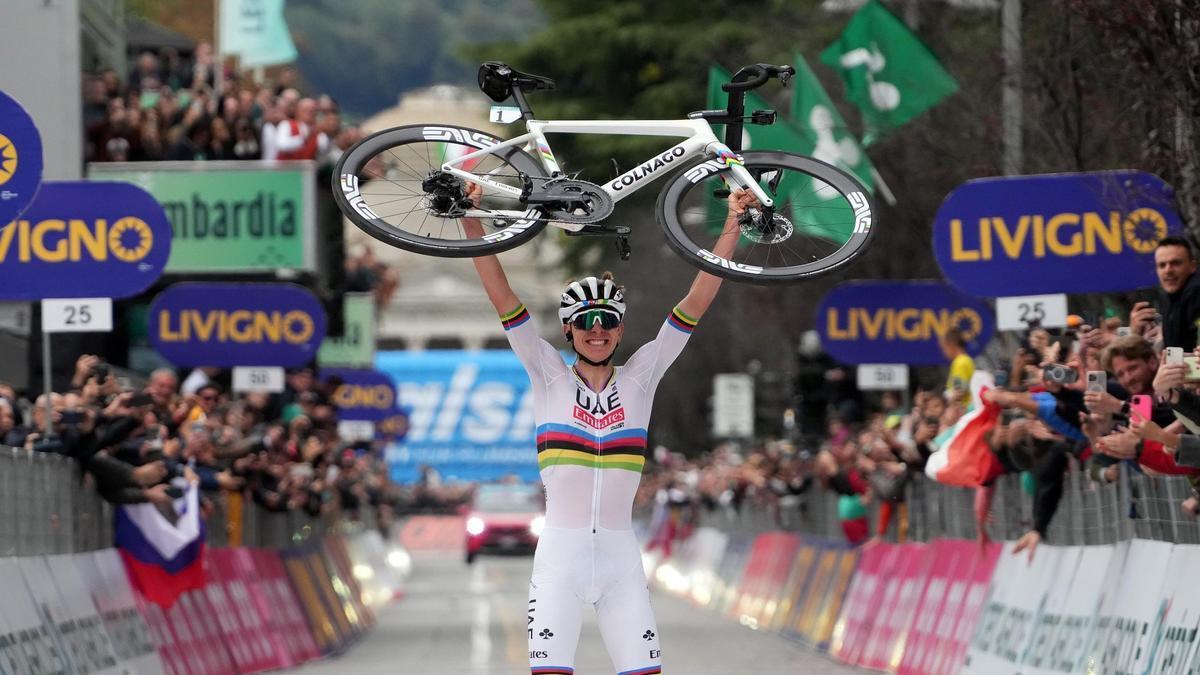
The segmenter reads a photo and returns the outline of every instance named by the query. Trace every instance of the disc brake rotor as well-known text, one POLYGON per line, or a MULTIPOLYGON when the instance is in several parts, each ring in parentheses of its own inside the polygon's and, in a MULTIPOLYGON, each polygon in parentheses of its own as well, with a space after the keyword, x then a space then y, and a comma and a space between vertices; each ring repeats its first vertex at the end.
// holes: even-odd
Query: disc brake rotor
POLYGON ((774 244, 782 242, 791 237, 794 232, 794 225, 790 220, 777 213, 772 214, 770 222, 766 222, 762 214, 754 209, 748 209, 739 220, 742 236, 751 241, 758 243, 774 244))

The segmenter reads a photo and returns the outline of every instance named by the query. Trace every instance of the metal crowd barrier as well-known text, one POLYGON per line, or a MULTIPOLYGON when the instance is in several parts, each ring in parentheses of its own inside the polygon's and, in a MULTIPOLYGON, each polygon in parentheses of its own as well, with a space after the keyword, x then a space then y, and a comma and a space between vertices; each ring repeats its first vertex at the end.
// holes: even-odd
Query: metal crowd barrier
MULTIPOLYGON (((24 449, 0 447, 0 557, 84 552, 113 546, 114 507, 99 497, 89 478, 83 475, 74 460, 57 454, 32 452, 24 449)), ((214 507, 206 519, 207 543, 212 546, 237 545, 277 549, 303 543, 313 537, 319 538, 335 530, 375 528, 372 508, 363 507, 352 521, 343 514, 314 517, 303 511, 271 512, 248 499, 236 499, 227 494, 206 493, 214 507), (235 541, 230 533, 236 528, 239 538, 235 541)))
MULTIPOLYGON (((1109 544, 1134 538, 1200 544, 1200 519, 1184 512, 1180 503, 1194 494, 1187 479, 1176 476, 1150 476, 1128 472, 1122 465, 1117 482, 1099 485, 1074 468, 1067 473, 1062 499, 1048 529, 1046 542, 1057 545, 1082 545, 1109 544)), ((907 486, 904 506, 895 510, 886 540, 924 542, 940 537, 970 539, 977 537, 974 519, 974 490, 940 484, 921 476, 914 476, 907 486)), ((836 493, 817 487, 801 495, 781 500, 779 504, 765 509, 747 502, 738 510, 729 505, 701 513, 702 523, 725 531, 754 533, 781 529, 832 539, 844 538, 838 516, 836 493)), ((998 480, 987 531, 993 540, 1015 540, 1033 527, 1032 496, 1023 489, 1018 475, 1005 475, 998 480)), ((879 507, 876 502, 868 509, 872 535, 876 530, 879 507)))
POLYGON ((112 507, 101 499, 84 478, 73 460, 59 455, 31 452, 24 449, 0 447, 0 556, 14 556, 80 552, 110 546, 112 541, 112 507))

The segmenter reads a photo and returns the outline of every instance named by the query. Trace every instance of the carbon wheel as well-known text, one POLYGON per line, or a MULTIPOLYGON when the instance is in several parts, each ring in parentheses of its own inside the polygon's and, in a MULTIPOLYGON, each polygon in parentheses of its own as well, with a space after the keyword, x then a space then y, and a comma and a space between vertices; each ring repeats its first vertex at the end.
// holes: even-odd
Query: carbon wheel
POLYGON ((869 192, 855 178, 835 167, 805 156, 773 151, 744 152, 744 166, 775 202, 773 213, 752 215, 733 225, 742 231, 735 253, 726 260, 711 252, 727 221, 727 204, 713 193, 725 190, 729 167, 715 159, 702 160, 683 168, 665 188, 658 199, 657 218, 670 246, 686 260, 700 269, 732 280, 766 284, 792 281, 826 273, 850 262, 865 251, 874 234, 874 212, 869 192))
MULTIPOLYGON (((539 209, 529 208, 517 199, 494 191, 485 193, 479 209, 497 211, 522 211, 525 215, 515 218, 481 218, 483 237, 467 236, 461 217, 448 216, 463 193, 463 181, 439 170, 445 161, 491 147, 501 141, 483 131, 442 125, 414 125, 384 130, 360 141, 344 153, 334 169, 332 189, 339 209, 355 225, 374 238, 401 249, 439 257, 470 257, 494 254, 518 246, 536 235, 546 224, 539 209)), ((519 189, 525 176, 538 176, 544 172, 535 159, 517 147, 511 147, 480 157, 464 170, 519 189)))

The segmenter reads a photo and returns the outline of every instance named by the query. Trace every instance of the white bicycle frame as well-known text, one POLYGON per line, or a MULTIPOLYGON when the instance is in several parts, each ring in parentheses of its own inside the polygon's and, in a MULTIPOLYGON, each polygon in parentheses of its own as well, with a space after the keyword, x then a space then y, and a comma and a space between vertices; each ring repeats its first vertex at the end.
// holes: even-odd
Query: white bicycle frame
MULTIPOLYGON (((462 179, 517 198, 521 196, 522 190, 464 170, 458 167, 497 151, 516 146, 525 146, 551 177, 563 174, 546 139, 546 134, 557 133, 684 137, 683 141, 600 186, 615 203, 663 175, 670 173, 670 169, 698 156, 710 156, 713 171, 729 167, 733 182, 739 187, 751 190, 763 206, 770 207, 774 202, 745 168, 742 158, 717 139, 708 122, 703 119, 659 121, 556 121, 528 120, 526 134, 488 146, 489 141, 476 137, 465 140, 481 149, 445 162, 442 170, 462 179)), ((464 215, 471 217, 529 218, 528 211, 468 210, 464 215)), ((581 230, 585 224, 549 221, 553 225, 572 231, 581 230)))

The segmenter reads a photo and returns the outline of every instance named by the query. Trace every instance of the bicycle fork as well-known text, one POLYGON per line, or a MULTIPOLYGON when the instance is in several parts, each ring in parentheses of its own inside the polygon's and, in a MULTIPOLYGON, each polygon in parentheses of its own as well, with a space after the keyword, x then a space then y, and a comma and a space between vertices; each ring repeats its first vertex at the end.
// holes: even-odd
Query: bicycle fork
POLYGON ((721 142, 714 142, 705 147, 706 152, 714 156, 714 160, 709 160, 716 162, 722 167, 727 167, 730 173, 729 177, 724 179, 727 186, 733 185, 739 188, 750 190, 755 196, 764 209, 770 209, 775 205, 773 200, 745 168, 743 158, 721 142))

